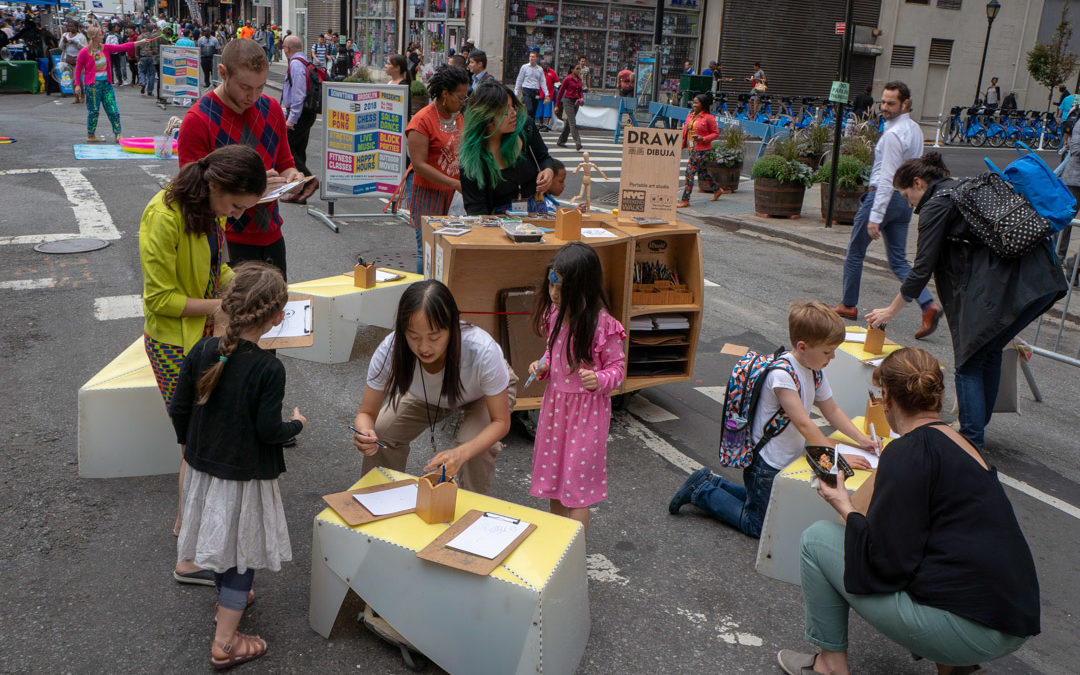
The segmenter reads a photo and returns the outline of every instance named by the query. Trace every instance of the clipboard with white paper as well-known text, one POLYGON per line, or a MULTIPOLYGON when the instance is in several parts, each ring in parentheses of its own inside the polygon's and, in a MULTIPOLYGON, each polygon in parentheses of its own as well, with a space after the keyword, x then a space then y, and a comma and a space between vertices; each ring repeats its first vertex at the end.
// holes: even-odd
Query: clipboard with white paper
POLYGON ((528 529, 530 523, 503 515, 485 512, 462 532, 445 544, 447 547, 489 559, 493 559, 515 541, 517 537, 528 529))
POLYGON ((269 340, 281 338, 288 338, 303 337, 312 333, 313 328, 312 303, 310 299, 292 300, 287 302, 284 311, 285 316, 282 322, 276 326, 271 327, 259 340, 269 340))

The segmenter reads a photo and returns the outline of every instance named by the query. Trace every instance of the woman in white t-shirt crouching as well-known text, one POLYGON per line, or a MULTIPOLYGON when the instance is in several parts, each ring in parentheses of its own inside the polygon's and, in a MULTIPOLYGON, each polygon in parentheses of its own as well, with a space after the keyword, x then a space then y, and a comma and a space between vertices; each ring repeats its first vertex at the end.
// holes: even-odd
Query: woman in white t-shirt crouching
POLYGON ((501 347, 485 330, 460 321, 458 308, 449 289, 437 280, 417 281, 404 292, 398 305, 394 331, 382 341, 370 361, 365 392, 353 426, 362 433, 354 434, 354 444, 363 455, 362 474, 376 467, 405 470, 411 442, 427 430, 433 456, 423 471, 445 471, 448 477, 460 474, 461 487, 484 494, 489 493, 497 454, 502 448, 501 440, 510 429, 510 414, 516 395, 516 377, 505 361, 501 347), (451 448, 439 451, 435 438, 435 424, 459 409, 464 412, 464 418, 451 448))

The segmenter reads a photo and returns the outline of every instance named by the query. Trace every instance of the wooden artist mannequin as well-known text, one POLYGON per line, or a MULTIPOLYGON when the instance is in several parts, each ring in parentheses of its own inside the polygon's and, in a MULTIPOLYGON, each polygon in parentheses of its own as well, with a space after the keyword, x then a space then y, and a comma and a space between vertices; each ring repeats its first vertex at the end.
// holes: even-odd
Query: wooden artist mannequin
POLYGON ((575 202, 584 203, 583 213, 589 213, 591 202, 590 195, 591 187, 590 171, 594 169, 606 180, 609 179, 596 164, 589 161, 589 154, 587 150, 583 155, 584 161, 575 168, 575 174, 580 171, 584 171, 580 193, 574 199, 575 202))

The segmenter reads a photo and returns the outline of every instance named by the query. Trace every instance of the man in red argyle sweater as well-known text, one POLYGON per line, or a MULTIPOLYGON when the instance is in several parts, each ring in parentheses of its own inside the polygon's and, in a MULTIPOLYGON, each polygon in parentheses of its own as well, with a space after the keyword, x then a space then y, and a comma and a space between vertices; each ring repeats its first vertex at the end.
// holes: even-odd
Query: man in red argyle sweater
MULTIPOLYGON (((195 102, 185 115, 179 132, 178 153, 180 166, 200 159, 219 147, 232 144, 243 144, 254 148, 262 158, 267 171, 269 189, 304 177, 296 168, 288 143, 284 114, 278 102, 261 94, 268 77, 269 66, 263 48, 251 39, 234 39, 222 50, 219 68, 221 84, 195 102)), ((245 259, 271 262, 286 274, 285 244, 281 231, 282 220, 277 201, 255 205, 238 218, 228 218, 226 233, 230 262, 234 266, 245 259)))

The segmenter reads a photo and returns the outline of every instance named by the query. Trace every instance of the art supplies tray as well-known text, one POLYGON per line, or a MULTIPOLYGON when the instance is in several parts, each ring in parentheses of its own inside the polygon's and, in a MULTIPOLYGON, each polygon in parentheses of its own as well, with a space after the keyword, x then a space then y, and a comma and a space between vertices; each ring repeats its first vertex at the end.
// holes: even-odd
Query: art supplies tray
POLYGON ((540 229, 533 225, 526 223, 506 223, 502 225, 502 229, 511 240, 516 243, 534 243, 542 241, 543 233, 540 229))
POLYGON ((323 499, 349 526, 353 527, 396 516, 415 512, 415 504, 410 508, 377 516, 373 514, 356 500, 354 495, 375 493, 418 483, 415 479, 406 479, 384 484, 336 493, 324 495, 323 499))
POLYGON ((633 283, 632 305, 659 305, 690 304, 694 303, 694 295, 685 284, 678 284, 668 281, 658 281, 647 284, 633 283))
MULTIPOLYGON (((831 486, 836 486, 836 473, 831 472, 831 466, 827 470, 821 461, 830 462, 835 449, 825 446, 818 446, 810 445, 805 447, 805 453, 807 461, 816 476, 823 482, 831 486)), ((845 480, 854 477, 854 471, 840 453, 836 451, 835 456, 839 469, 844 472, 845 480)))

